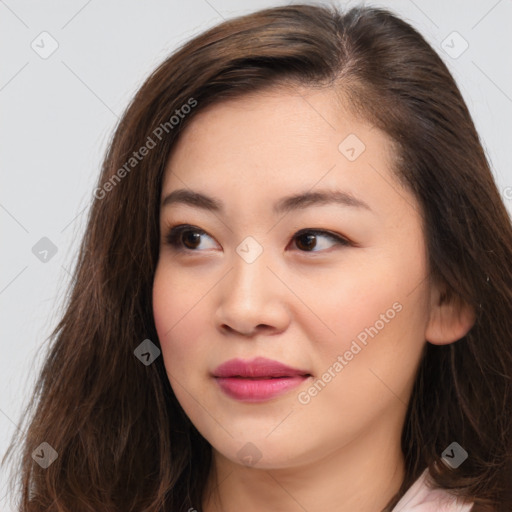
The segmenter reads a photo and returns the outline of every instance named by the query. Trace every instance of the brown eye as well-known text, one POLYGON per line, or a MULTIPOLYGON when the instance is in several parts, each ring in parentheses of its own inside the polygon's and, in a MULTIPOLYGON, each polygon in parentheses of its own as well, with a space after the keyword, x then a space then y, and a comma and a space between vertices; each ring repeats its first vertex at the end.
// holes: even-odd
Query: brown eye
POLYGON ((188 250, 198 252, 197 249, 201 242, 201 237, 205 236, 209 236, 202 230, 193 226, 185 225, 181 225, 170 229, 166 236, 166 243, 168 244, 177 250, 188 250))
POLYGON ((194 249, 199 245, 200 241, 201 234, 198 233, 191 230, 183 230, 180 234, 181 239, 186 247, 190 249, 194 249))
POLYGON ((296 238, 297 242, 296 245, 301 249, 308 250, 313 249, 316 245, 316 235, 307 234, 303 234, 297 237, 296 238))
POLYGON ((322 243, 319 244, 318 240, 322 238, 329 239, 334 242, 334 245, 341 245, 348 246, 351 244, 345 238, 330 232, 323 230, 302 230, 293 237, 296 241, 296 245, 302 252, 320 252, 326 249, 322 243), (317 248, 320 244, 320 250, 312 250, 317 248))
MULTIPOLYGON (((295 234, 292 240, 295 241, 295 246, 302 252, 308 252, 313 253, 322 252, 329 249, 334 246, 351 246, 350 242, 340 235, 324 230, 308 229, 304 229, 295 234), (330 241, 330 244, 325 242, 324 240, 330 241)), ((190 225, 180 225, 170 229, 165 238, 167 244, 177 251, 201 252, 205 249, 217 248, 215 244, 198 249, 202 242, 203 236, 207 239, 214 240, 205 231, 190 225)))

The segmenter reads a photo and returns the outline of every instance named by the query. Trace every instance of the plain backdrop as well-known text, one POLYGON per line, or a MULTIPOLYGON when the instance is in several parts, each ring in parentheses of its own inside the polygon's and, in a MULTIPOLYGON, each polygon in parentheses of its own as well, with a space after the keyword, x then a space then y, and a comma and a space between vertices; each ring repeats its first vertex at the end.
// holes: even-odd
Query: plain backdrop
MULTIPOLYGON (((60 318, 64 296, 92 197, 92 193, 109 137, 129 100, 151 71, 180 44, 225 19, 263 8, 297 2, 214 0, 161 1, 107 0, 30 1, 18 0, 0 0, 0 32, 1 52, 0 83, 0 166, 1 170, 0 217, 2 238, 0 286, 1 336, 0 347, 0 457, 5 452, 11 436, 18 427, 22 408, 26 404, 42 362, 42 353, 37 353, 60 318)), ((512 212, 512 178, 510 148, 512 129, 512 30, 512 3, 508 0, 397 0, 366 2, 335 2, 347 7, 362 3, 390 8, 420 31, 448 65, 458 84, 471 112, 507 208, 512 212)), ((15 510, 6 493, 7 476, 5 470, 0 477, 0 511, 7 512, 15 510)))

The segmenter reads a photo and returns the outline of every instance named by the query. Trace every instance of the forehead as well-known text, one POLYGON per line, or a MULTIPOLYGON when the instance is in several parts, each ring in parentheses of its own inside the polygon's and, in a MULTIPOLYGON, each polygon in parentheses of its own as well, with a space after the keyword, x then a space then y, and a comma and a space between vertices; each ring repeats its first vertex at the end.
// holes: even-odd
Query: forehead
POLYGON ((383 181, 393 180, 390 174, 393 163, 391 141, 385 133, 357 118, 345 108, 334 90, 281 89, 262 91, 209 106, 195 115, 178 140, 167 163, 162 190, 162 196, 177 188, 189 187, 202 190, 216 196, 243 195, 246 199, 280 197, 285 193, 312 188, 317 184, 330 188, 342 189, 355 194, 364 195, 371 201, 373 196, 386 194, 383 181))
POLYGON ((372 131, 373 127, 354 117, 345 106, 334 89, 315 90, 300 88, 287 88, 279 87, 251 93, 234 99, 225 100, 196 111, 193 118, 180 136, 173 150, 173 154, 186 152, 188 157, 198 158, 202 156, 192 149, 196 146, 204 150, 217 148, 222 149, 223 153, 242 154, 247 158, 256 154, 262 159, 266 155, 257 153, 257 145, 263 145, 267 148, 287 148, 291 146, 305 150, 311 147, 324 146, 338 148, 336 143, 342 134, 348 130, 359 132, 359 137, 364 138, 366 132, 372 131))

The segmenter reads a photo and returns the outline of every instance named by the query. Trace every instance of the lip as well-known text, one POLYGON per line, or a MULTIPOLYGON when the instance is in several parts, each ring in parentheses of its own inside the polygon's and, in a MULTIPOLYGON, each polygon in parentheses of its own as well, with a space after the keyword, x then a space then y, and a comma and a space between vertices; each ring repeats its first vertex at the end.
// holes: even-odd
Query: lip
POLYGON ((262 402, 283 394, 299 385, 311 377, 310 373, 306 370, 291 367, 280 362, 261 357, 250 360, 234 359, 227 361, 216 368, 212 375, 223 392, 232 398, 246 402, 262 402))

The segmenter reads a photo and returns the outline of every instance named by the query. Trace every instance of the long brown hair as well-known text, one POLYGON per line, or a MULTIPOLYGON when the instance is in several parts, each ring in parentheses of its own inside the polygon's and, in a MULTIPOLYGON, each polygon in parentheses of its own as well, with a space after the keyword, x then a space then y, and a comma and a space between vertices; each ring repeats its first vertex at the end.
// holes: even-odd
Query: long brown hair
POLYGON ((201 510, 204 488, 211 466, 211 447, 186 416, 170 388, 162 357, 145 366, 133 353, 144 339, 159 345, 152 314, 152 285, 159 252, 159 207, 163 170, 178 136, 196 114, 209 105, 283 83, 337 89, 357 116, 383 130, 396 146, 394 171, 397 178, 415 193, 423 215, 431 278, 447 285, 445 300, 461 300, 476 308, 476 324, 459 342, 441 346, 426 344, 401 435, 406 473, 401 489, 385 509, 389 511, 427 466, 437 485, 475 502, 474 510, 511 510, 512 378, 512 231, 509 217, 496 186, 470 114, 456 84, 443 61, 416 30, 384 8, 355 7, 343 13, 338 8, 303 4, 267 9, 225 21, 181 46, 150 75, 127 108, 112 138, 93 199, 64 314, 51 336, 46 360, 24 418, 25 427, 14 437, 6 457, 20 441, 19 469, 21 512, 137 511, 142 512, 201 510), (456 470, 443 463, 441 453, 455 440, 470 454, 456 470), (59 455, 45 470, 30 455, 44 441, 59 455))

